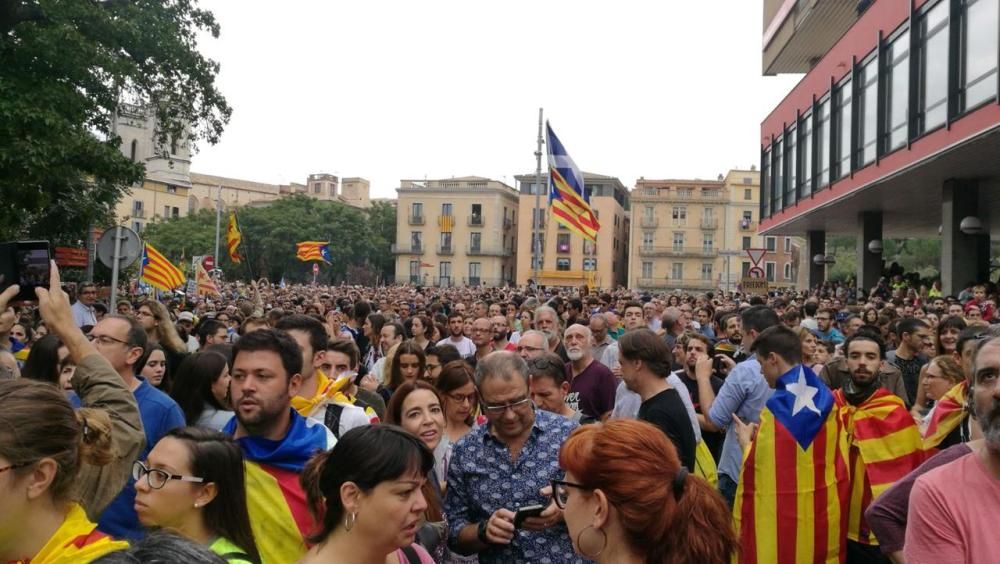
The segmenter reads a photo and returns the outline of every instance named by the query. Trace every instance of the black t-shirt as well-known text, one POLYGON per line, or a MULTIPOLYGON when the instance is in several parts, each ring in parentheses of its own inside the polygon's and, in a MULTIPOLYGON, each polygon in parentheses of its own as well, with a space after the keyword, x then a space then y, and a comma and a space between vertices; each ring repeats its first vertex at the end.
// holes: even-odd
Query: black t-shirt
POLYGON ((677 390, 670 388, 659 393, 645 401, 641 404, 638 414, 638 419, 648 422, 660 428, 674 444, 681 462, 690 472, 695 469, 696 445, 694 432, 691 426, 691 421, 677 390))
MULTIPOLYGON (((708 432, 702 429, 702 437, 717 463, 720 459, 725 436, 725 432, 708 432)), ((700 404, 700 395, 697 380, 689 377, 685 371, 683 370, 677 372, 679 379, 684 383, 687 388, 696 413, 700 414, 704 414, 700 404)), ((710 380, 711 387, 717 396, 719 391, 725 382, 714 374, 710 380)))
POLYGON ((889 362, 895 365, 900 370, 907 395, 907 405, 914 405, 918 391, 919 377, 920 370, 929 360, 922 355, 917 355, 910 359, 904 359, 897 356, 893 350, 887 357, 889 362))

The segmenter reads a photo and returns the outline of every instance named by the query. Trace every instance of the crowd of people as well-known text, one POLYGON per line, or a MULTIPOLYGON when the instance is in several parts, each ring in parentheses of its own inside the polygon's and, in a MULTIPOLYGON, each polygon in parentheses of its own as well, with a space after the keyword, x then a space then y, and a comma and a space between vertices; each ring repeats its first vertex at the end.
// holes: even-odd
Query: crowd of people
POLYGON ((723 292, 649 294, 627 289, 463 288, 308 286, 230 283, 216 297, 127 295, 113 304, 101 303, 97 285, 81 284, 67 293, 53 264, 49 288, 38 288, 35 302, 10 304, 16 285, 0 294, 0 561, 37 564, 60 562, 219 562, 478 563, 969 562, 995 562, 1000 543, 988 524, 1000 516, 1000 323, 994 285, 972 285, 954 297, 887 279, 867 293, 839 285, 754 296, 723 292))

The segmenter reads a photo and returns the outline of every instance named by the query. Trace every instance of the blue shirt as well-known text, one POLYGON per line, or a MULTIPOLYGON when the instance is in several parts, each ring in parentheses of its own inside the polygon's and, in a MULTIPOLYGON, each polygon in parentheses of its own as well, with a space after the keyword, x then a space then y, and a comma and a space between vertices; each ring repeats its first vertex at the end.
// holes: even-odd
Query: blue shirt
POLYGON ((726 475, 738 483, 742 460, 742 450, 739 444, 732 421, 732 415, 736 414, 744 423, 759 422, 760 413, 773 392, 761 372, 761 366, 755 355, 736 365, 726 378, 714 401, 708 414, 710 421, 718 427, 727 429, 717 473, 726 475))
MULTIPOLYGON (((548 505, 550 500, 539 493, 540 489, 549 485, 551 479, 561 479, 564 475, 558 464, 558 454, 563 442, 577 425, 565 417, 536 409, 534 425, 516 461, 512 461, 508 447, 489 432, 490 425, 477 426, 455 445, 449 465, 445 506, 451 543, 455 543, 462 528, 485 520, 501 507, 515 512, 519 507, 537 504, 548 505)), ((516 562, 549 563, 582 562, 574 553, 565 523, 540 531, 518 530, 510 544, 494 546, 478 554, 480 564, 516 562)))
POLYGON ((832 326, 827 332, 820 331, 819 329, 814 330, 813 332, 818 339, 822 341, 828 341, 837 344, 841 344, 846 340, 843 334, 839 330, 832 326))
MULTIPOLYGON (((139 459, 145 460, 148 454, 160 439, 170 430, 185 426, 185 418, 180 408, 173 399, 141 378, 141 384, 134 392, 145 434, 146 444, 139 459)), ((98 523, 98 530, 119 539, 135 540, 141 539, 145 532, 134 509, 135 492, 135 482, 130 477, 128 483, 103 512, 98 523)))

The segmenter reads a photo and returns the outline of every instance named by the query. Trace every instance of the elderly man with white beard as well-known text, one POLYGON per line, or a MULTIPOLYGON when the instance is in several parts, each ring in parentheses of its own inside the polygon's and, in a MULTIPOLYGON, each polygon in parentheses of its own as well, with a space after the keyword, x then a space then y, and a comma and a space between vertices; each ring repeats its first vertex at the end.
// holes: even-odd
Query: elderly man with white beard
POLYGON ((574 324, 566 329, 563 336, 563 342, 570 361, 565 365, 567 379, 570 383, 570 391, 565 402, 573 409, 582 413, 582 422, 592 422, 606 419, 614 407, 617 381, 610 369, 593 358, 592 353, 593 338, 590 329, 584 325, 574 324))

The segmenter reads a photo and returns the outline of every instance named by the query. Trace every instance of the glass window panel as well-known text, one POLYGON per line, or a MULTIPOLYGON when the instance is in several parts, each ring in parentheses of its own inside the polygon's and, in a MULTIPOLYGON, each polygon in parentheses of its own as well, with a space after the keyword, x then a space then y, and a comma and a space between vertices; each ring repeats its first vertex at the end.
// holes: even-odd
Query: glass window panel
POLYGON ((932 8, 921 21, 921 43, 922 47, 920 65, 919 97, 920 101, 919 110, 921 115, 920 132, 926 132, 944 123, 947 117, 947 92, 949 47, 948 36, 949 2, 943 0, 932 8))
POLYGON ((770 205, 771 199, 770 182, 771 178, 770 173, 770 165, 771 155, 770 148, 764 152, 762 165, 761 180, 761 190, 762 196, 760 204, 761 218, 770 217, 770 205))
POLYGON ((799 153, 801 162, 801 188, 799 193, 804 196, 811 194, 812 190, 812 166, 813 162, 812 157, 812 114, 803 117, 801 127, 801 136, 799 153))
POLYGON ((819 118, 816 129, 816 140, 818 159, 818 174, 817 185, 821 187, 829 184, 830 168, 830 100, 828 99, 820 103, 819 110, 819 118))
POLYGON ((837 90, 838 104, 838 132, 837 136, 838 142, 838 173, 841 178, 851 173, 851 161, 852 101, 851 95, 852 89, 852 81, 848 80, 843 82, 837 90))
POLYGON ((877 95, 878 63, 877 59, 873 59, 862 67, 859 77, 861 82, 858 100, 858 112, 859 120, 858 145, 859 167, 867 165, 874 161, 876 156, 877 126, 877 95))
POLYGON ((964 54, 962 71, 964 96, 963 111, 995 97, 997 85, 996 75, 998 64, 998 12, 1000 12, 1000 0, 965 0, 963 50, 964 54))
POLYGON ((775 162, 773 168, 774 184, 774 188, 772 196, 772 209, 775 213, 783 208, 784 180, 783 149, 781 141, 775 141, 774 146, 775 162))
POLYGON ((905 32, 896 39, 887 49, 886 96, 886 137, 885 148, 887 152, 905 145, 908 134, 907 122, 908 110, 909 74, 909 33, 905 32))
POLYGON ((788 131, 786 138, 786 146, 787 152, 786 159, 787 173, 788 177, 785 183, 785 190, 784 207, 790 206, 796 202, 795 192, 797 188, 797 166, 798 162, 797 157, 797 130, 793 128, 788 131))

